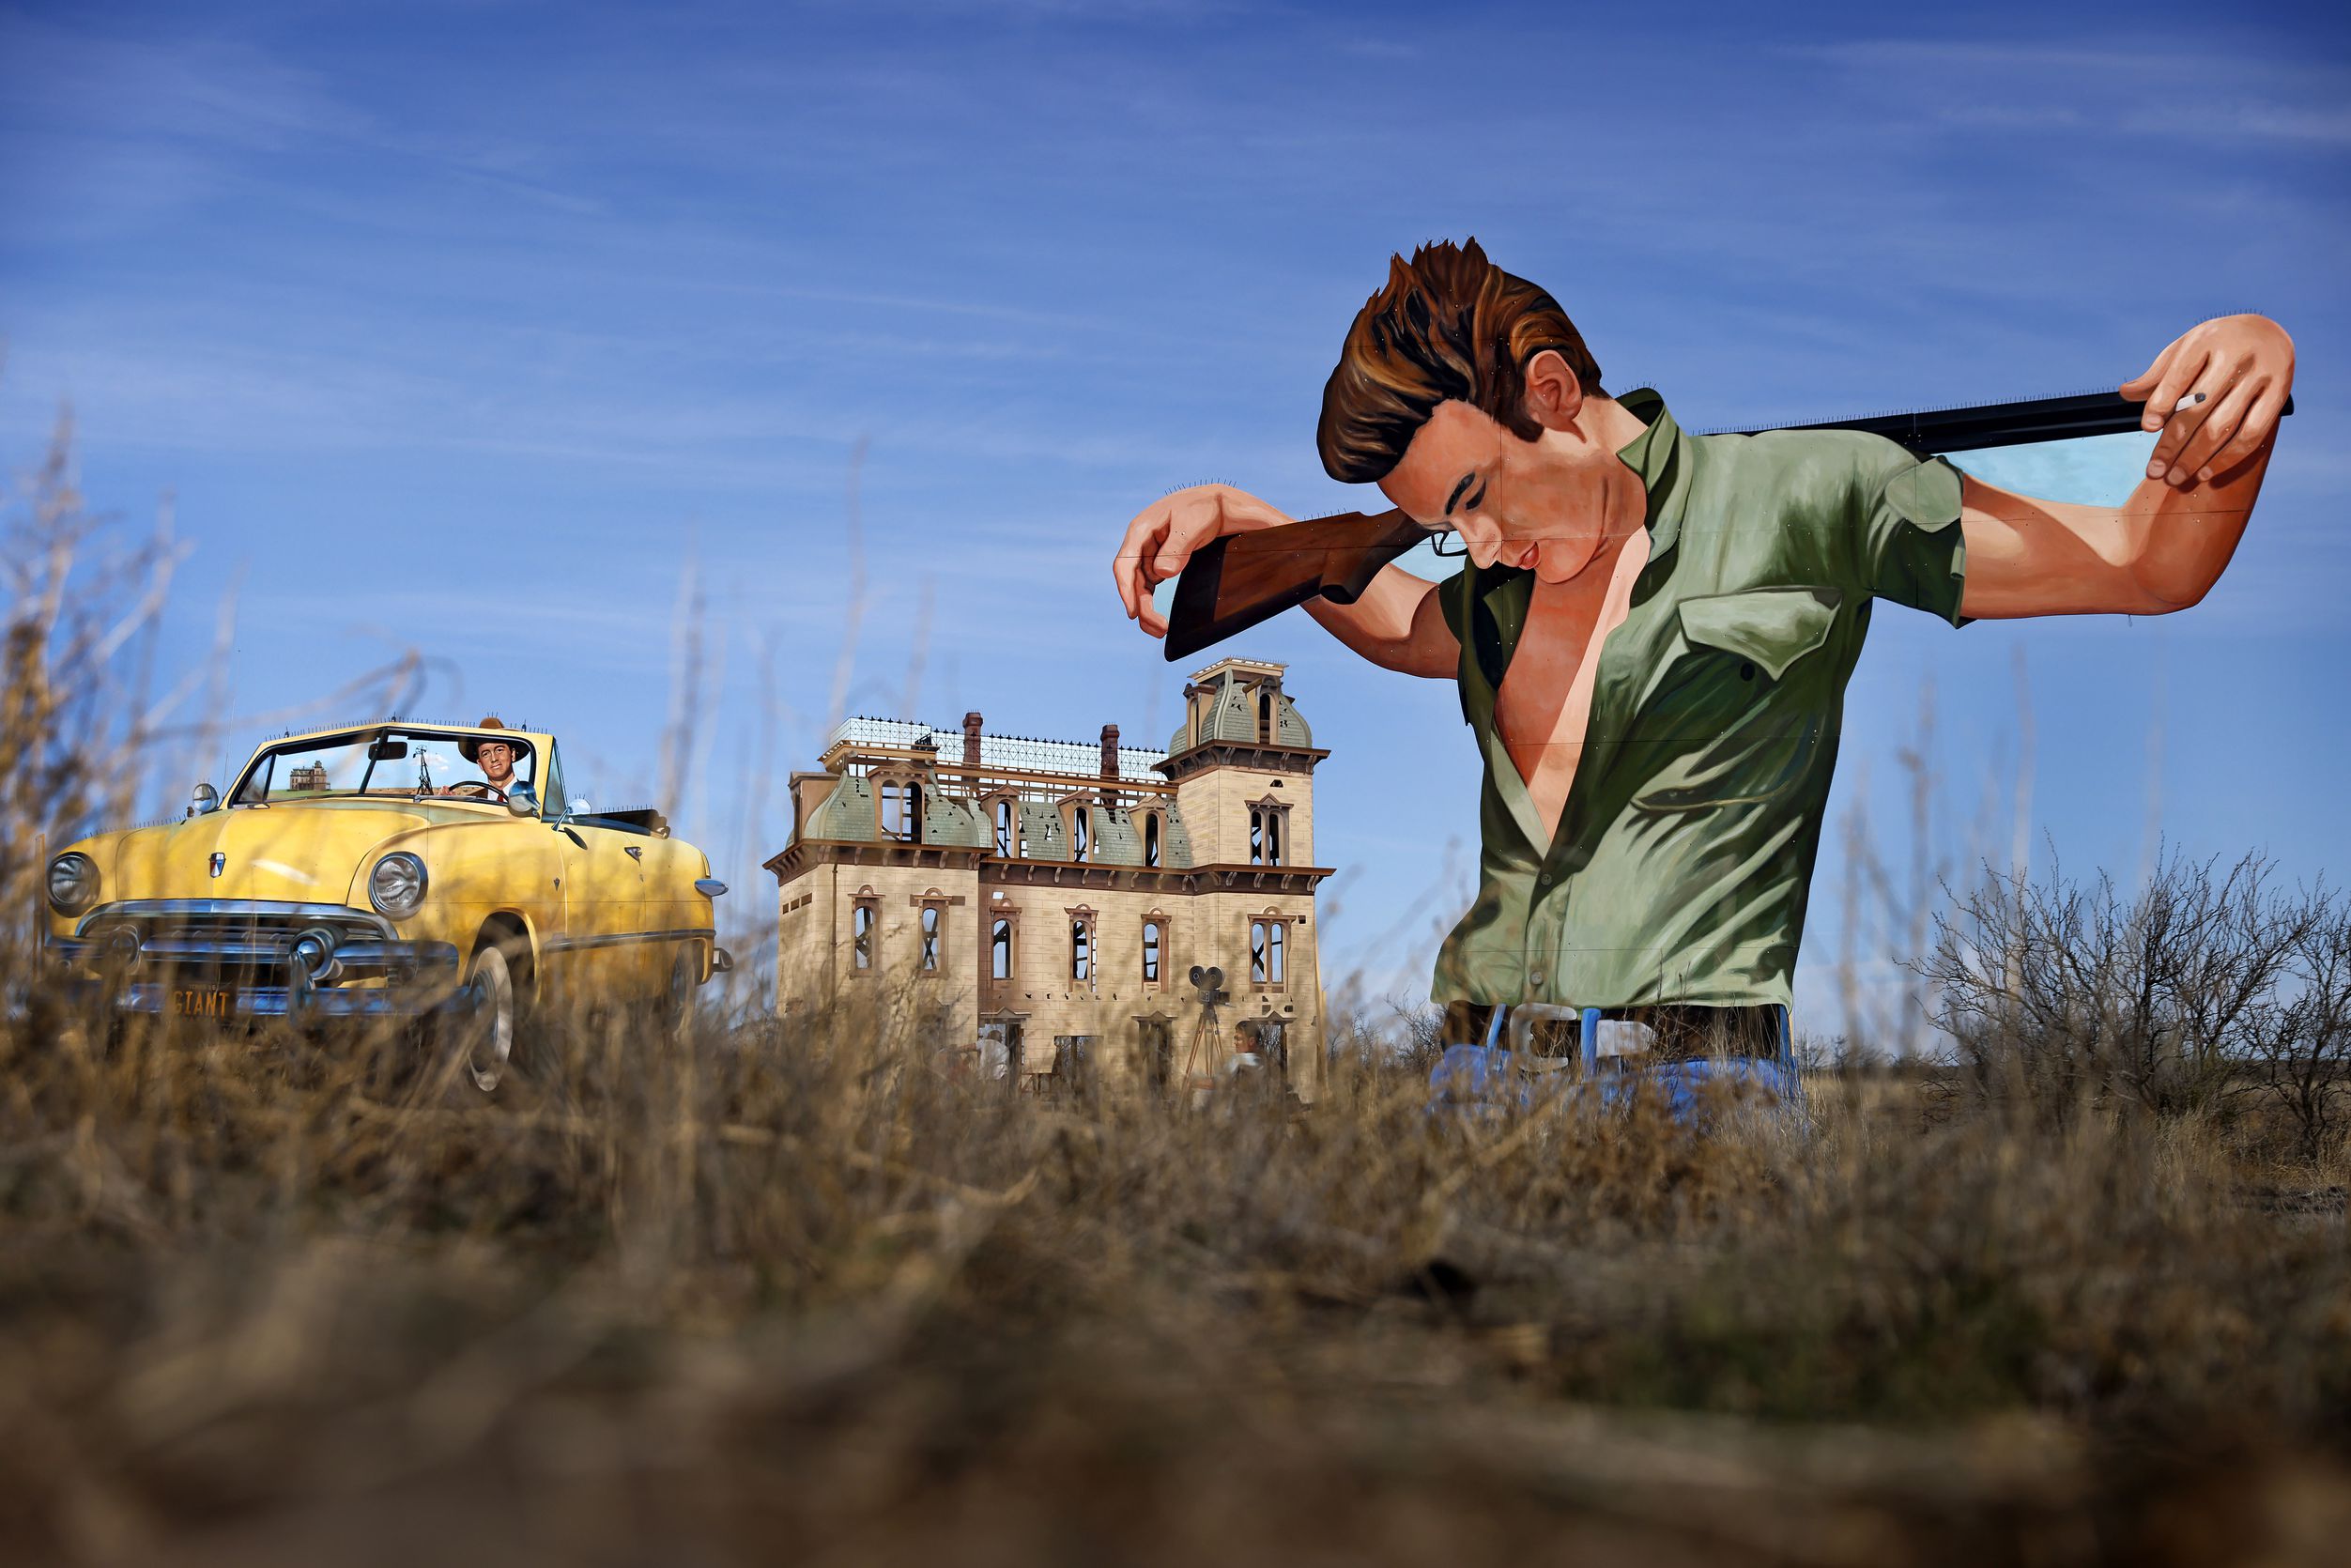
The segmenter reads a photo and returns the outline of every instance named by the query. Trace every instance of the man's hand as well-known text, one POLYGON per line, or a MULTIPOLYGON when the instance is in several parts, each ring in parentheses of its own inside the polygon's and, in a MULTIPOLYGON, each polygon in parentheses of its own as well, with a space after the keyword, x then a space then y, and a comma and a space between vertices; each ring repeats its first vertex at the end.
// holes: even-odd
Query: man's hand
POLYGON ((1178 490, 1146 508, 1130 522, 1113 560, 1113 575, 1127 614, 1152 637, 1164 637, 1168 623, 1151 601, 1154 586, 1179 574, 1195 551, 1221 537, 1292 522, 1292 518, 1255 497, 1226 484, 1207 484, 1178 490))
POLYGON ((2277 323, 2260 315, 2235 315, 2202 323, 2170 344, 2143 374, 2118 388, 2124 397, 2147 402, 2144 428, 2162 431, 2147 469, 2147 476, 2181 487, 2225 474, 2255 453, 2275 431, 2293 383, 2296 352, 2290 337, 2277 323), (2178 407, 2198 392, 2203 401, 2178 407))

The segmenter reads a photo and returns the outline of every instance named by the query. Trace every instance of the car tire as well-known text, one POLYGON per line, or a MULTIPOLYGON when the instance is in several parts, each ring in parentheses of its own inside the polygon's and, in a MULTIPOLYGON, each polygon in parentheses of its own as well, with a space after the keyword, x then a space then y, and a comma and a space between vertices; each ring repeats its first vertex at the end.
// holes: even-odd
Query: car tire
POLYGON ((467 986, 477 994, 472 1010, 456 1023, 453 1031, 461 1064, 477 1089, 485 1095, 495 1092, 512 1064, 518 1032, 519 1006, 513 964, 503 944, 485 940, 476 950, 469 968, 467 986))
POLYGON ((658 1006, 658 1019, 662 1029, 671 1033, 681 1032, 691 1019, 700 976, 698 951, 689 945, 680 948, 673 958, 666 989, 658 1006))

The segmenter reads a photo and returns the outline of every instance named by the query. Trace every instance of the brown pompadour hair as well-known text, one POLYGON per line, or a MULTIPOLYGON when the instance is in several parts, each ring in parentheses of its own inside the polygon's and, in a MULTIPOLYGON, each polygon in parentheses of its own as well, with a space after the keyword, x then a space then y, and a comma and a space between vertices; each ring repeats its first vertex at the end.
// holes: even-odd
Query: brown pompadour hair
POLYGON ((1409 261, 1394 255, 1388 281, 1356 316, 1325 390, 1316 439, 1322 461, 1331 478, 1350 484, 1375 481, 1391 471, 1438 404, 1449 399, 1471 404, 1523 439, 1535 439, 1542 427, 1522 409, 1527 362, 1545 348, 1560 352, 1588 395, 1601 392, 1601 370, 1571 319, 1545 291, 1492 265, 1474 238, 1458 247, 1449 241, 1418 247, 1409 261))

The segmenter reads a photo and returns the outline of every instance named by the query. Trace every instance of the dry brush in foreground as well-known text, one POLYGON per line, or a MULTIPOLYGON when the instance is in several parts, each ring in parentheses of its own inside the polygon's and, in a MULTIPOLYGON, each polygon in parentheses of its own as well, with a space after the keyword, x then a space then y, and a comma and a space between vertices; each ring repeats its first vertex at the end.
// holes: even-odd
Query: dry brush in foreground
POLYGON ((1430 1118, 1412 1078, 1352 1069, 1305 1115, 1240 1098, 1204 1111, 1148 1100, 1043 1105, 946 1074, 907 1019, 880 1014, 666 1035, 599 1015, 545 1022, 528 1076, 486 1103, 410 1038, 132 1031, 109 1053, 69 1017, 9 1022, 0 1086, 0 1549, 13 1560, 712 1560, 788 1550, 799 1560, 1556 1560, 1896 1561, 2193 1560, 2344 1525, 2351 1279, 2339 1192, 2282 1197, 2204 1124, 2093 1116, 2056 1130, 1990 1113, 1927 1115, 1911 1085, 1820 1081, 1806 1126, 1729 1117, 1704 1136, 1642 1112, 1465 1126, 1430 1118))

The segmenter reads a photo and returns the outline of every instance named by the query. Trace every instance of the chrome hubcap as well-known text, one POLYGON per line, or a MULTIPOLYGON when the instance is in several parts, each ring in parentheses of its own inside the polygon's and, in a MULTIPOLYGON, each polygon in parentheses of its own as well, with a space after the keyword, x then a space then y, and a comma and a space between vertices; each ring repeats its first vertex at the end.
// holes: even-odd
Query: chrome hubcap
POLYGON ((468 1024, 468 1069, 478 1089, 485 1093, 495 1090, 510 1060, 514 1039, 515 1006, 511 974, 503 953, 495 948, 486 948, 477 957, 473 979, 476 1007, 468 1024))

